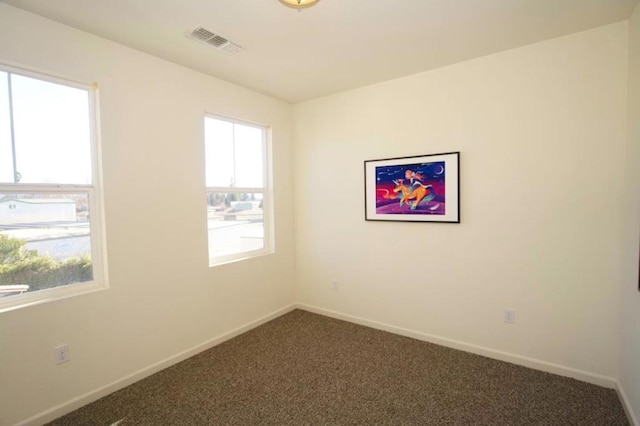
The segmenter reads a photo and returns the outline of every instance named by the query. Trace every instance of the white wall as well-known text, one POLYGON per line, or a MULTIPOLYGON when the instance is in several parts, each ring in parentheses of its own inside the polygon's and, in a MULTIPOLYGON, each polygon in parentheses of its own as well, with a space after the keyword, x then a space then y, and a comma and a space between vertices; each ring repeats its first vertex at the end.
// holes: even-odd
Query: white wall
POLYGON ((638 247, 640 243, 640 192, 638 186, 640 178, 640 4, 635 10, 629 22, 629 98, 628 121, 628 140, 626 158, 625 212, 626 216, 623 257, 624 261, 621 318, 623 331, 620 352, 620 381, 636 418, 637 423, 640 419, 640 292, 638 292, 638 264, 639 260, 638 247))
MULTIPOLYGON (((640 293, 635 290, 640 195, 632 182, 637 182, 640 133, 637 120, 630 119, 627 139, 627 23, 616 24, 301 104, 294 108, 295 134, 290 135, 291 109, 284 103, 58 24, 0 3, 0 61, 37 69, 79 81, 99 83, 110 282, 110 290, 0 314, 0 424, 13 424, 78 398, 289 305, 295 299, 304 304, 422 333, 580 370, 595 377, 619 378, 636 413, 640 411, 639 338, 640 293), (273 125, 277 254, 211 269, 207 267, 205 223, 202 116, 205 111, 273 125), (364 222, 363 160, 441 152, 462 151, 462 224, 421 224, 364 222), (54 367, 53 346, 70 343, 72 362, 54 367), (516 308, 516 325, 502 324, 501 312, 504 307, 516 308), (293 289, 294 201, 297 254, 297 287, 293 289), (619 283, 625 284, 623 309, 620 315, 619 283), (331 279, 339 280, 339 291, 331 291, 331 279)), ((638 8, 632 20, 629 117, 639 116, 638 8)))
POLYGON ((104 172, 106 236, 108 241, 110 290, 0 314, 0 425, 13 424, 97 389, 294 303, 293 275, 291 106, 282 102, 61 25, 0 3, 0 61, 55 74, 77 81, 99 84, 104 172), (270 125, 273 136, 277 254, 215 268, 208 268, 204 179, 203 115, 205 111, 270 125), (60 343, 69 343, 72 362, 58 366, 53 364, 53 348, 60 343))
POLYGON ((294 106, 294 164, 296 208, 297 298, 303 304, 386 327, 390 326, 504 355, 531 359, 579 371, 575 376, 612 384, 618 373, 620 256, 623 218, 627 91, 627 22, 623 22, 308 102, 294 106), (363 160, 461 151, 461 224, 370 222, 364 221, 363 160), (516 324, 509 325, 502 322, 502 308, 516 309, 516 324), (331 291, 331 279, 338 279, 339 291, 331 291))

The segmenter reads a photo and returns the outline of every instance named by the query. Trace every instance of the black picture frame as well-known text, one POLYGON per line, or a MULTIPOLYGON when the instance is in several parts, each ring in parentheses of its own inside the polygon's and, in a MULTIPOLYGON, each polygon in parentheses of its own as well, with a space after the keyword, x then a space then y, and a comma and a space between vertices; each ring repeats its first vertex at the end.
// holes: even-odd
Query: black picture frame
POLYGON ((390 158, 364 161, 365 187, 365 221, 425 222, 460 223, 460 152, 442 153, 390 158))

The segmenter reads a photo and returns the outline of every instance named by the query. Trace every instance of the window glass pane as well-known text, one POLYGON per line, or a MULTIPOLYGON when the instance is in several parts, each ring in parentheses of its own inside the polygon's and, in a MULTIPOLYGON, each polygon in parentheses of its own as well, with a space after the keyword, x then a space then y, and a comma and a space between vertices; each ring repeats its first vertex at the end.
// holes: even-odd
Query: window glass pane
POLYGON ((206 166, 206 187, 232 187, 236 186, 234 180, 234 166, 233 123, 226 121, 205 117, 205 144, 206 166))
POLYGON ((9 106, 8 75, 4 72, 0 72, 0 182, 9 183, 14 183, 13 158, 11 140, 9 106))
POLYGON ((263 193, 223 193, 211 192, 207 194, 208 214, 209 258, 224 256, 262 249, 264 248, 264 228, 263 193))
POLYGON ((91 255, 91 237, 88 211, 89 197, 88 193, 74 194, 13 194, 2 193, 0 197, 0 297, 5 297, 26 291, 30 292, 80 282, 93 281, 93 271, 91 255))
POLYGON ((263 130, 259 128, 236 124, 234 137, 235 145, 235 166, 236 186, 248 188, 263 188, 263 130))
POLYGON ((88 91, 12 74, 12 89, 13 111, 17 171, 20 175, 20 183, 92 184, 89 97, 88 91))

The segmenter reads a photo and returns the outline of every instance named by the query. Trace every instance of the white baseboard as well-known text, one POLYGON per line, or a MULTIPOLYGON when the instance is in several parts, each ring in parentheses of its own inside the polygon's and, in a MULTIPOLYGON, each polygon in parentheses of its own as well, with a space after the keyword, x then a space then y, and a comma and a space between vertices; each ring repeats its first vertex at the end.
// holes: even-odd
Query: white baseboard
POLYGON ((638 418, 635 414, 633 410, 632 406, 626 394, 622 385, 619 381, 616 381, 616 390, 624 408, 630 423, 634 426, 640 426, 640 422, 638 418))
POLYGON ((305 304, 298 303, 294 306, 299 309, 381 330, 427 342, 480 355, 491 358, 562 376, 569 377, 589 383, 613 389, 617 389, 617 381, 613 378, 552 363, 493 349, 446 338, 391 325, 305 304))
POLYGON ((289 312, 296 308, 295 304, 291 304, 246 324, 177 354, 151 365, 102 387, 75 398, 22 421, 14 426, 35 426, 42 425, 112 393, 193 356, 199 353, 209 349, 289 312))
POLYGON ((305 304, 291 304, 237 328, 149 366, 111 383, 61 404, 29 418, 14 426, 38 426, 53 420, 160 371, 261 325, 294 310, 299 309, 416 339, 440 345, 539 370, 572 378, 616 390, 619 396, 631 424, 636 426, 640 425, 622 386, 616 379, 539 360, 428 334, 334 311, 305 304))

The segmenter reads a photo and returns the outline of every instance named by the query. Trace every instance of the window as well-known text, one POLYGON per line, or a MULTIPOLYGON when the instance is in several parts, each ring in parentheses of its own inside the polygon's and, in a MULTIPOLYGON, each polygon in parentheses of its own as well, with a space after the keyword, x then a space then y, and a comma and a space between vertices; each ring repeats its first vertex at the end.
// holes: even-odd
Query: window
POLYGON ((97 190, 97 168, 94 107, 95 89, 88 86, 0 66, 0 310, 95 290, 107 285, 102 277, 104 263, 101 256, 100 195, 97 190))
POLYGON ((215 117, 207 116, 205 120, 205 140, 207 204, 208 244, 210 266, 235 260, 266 254, 272 252, 272 233, 268 165, 268 149, 266 128, 250 124, 215 117))

